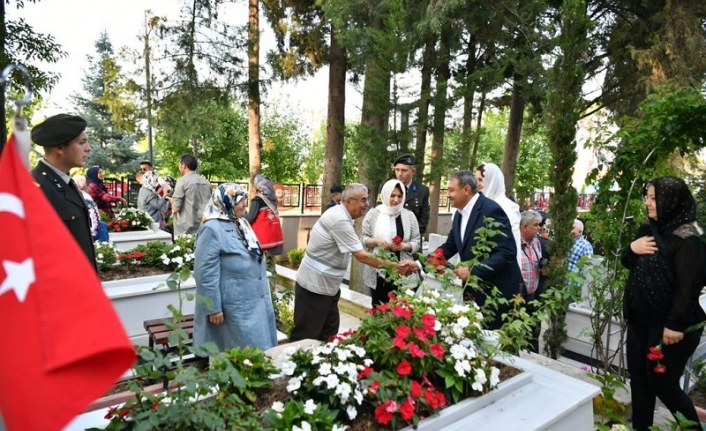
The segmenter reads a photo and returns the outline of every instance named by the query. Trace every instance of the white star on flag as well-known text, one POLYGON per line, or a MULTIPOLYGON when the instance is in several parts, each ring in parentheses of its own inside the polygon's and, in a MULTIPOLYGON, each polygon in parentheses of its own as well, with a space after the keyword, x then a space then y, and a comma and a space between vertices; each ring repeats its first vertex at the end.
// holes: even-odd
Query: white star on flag
POLYGON ((20 263, 18 263, 7 260, 3 261, 3 267, 7 275, 7 276, 0 287, 0 295, 12 290, 14 290, 16 296, 20 302, 23 302, 26 297, 30 285, 36 281, 33 260, 31 257, 20 263))

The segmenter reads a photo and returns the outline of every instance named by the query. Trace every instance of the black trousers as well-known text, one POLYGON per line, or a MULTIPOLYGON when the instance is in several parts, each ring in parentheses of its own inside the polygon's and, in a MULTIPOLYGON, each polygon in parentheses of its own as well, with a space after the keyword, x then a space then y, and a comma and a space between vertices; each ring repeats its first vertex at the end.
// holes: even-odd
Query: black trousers
POLYGON ((384 278, 383 278, 378 275, 376 281, 376 288, 371 290, 371 297, 372 307, 379 305, 388 303, 390 299, 389 298, 388 294, 396 290, 398 288, 391 282, 386 282, 384 278))
POLYGON ((693 331, 685 334, 683 339, 679 343, 661 346, 665 358, 660 361, 666 368, 666 372, 662 374, 653 372, 657 362, 649 360, 647 356, 650 347, 655 346, 661 342, 664 327, 662 323, 645 316, 641 316, 636 319, 629 319, 627 327, 626 350, 628 372, 629 370, 633 413, 632 426, 636 431, 647 431, 653 423, 654 412, 657 397, 668 408, 673 415, 677 412, 683 414, 686 418, 698 424, 699 420, 693 404, 687 394, 682 390, 679 381, 688 360, 700 342, 701 331, 693 331))
POLYGON ((330 337, 338 333, 340 324, 340 319, 338 307, 338 303, 340 296, 340 289, 335 296, 322 295, 308 291, 296 283, 295 288, 294 325, 290 338, 291 342, 306 339, 314 339, 323 341, 327 341, 330 337))

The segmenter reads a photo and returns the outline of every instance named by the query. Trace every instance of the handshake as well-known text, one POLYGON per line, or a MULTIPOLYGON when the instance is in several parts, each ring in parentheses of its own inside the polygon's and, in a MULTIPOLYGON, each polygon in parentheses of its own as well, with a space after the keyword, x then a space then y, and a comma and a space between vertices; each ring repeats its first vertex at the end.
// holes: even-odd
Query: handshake
POLYGON ((400 275, 405 276, 409 275, 418 271, 419 269, 417 263, 413 260, 406 259, 400 262, 394 264, 395 269, 397 270, 400 275))

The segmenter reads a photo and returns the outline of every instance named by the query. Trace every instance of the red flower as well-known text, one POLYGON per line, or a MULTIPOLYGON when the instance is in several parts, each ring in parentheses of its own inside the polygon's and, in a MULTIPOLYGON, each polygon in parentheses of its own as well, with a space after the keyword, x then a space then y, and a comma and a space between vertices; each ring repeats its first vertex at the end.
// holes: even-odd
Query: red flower
POLYGON ((397 305, 393 307, 392 313, 393 315, 402 317, 406 319, 411 319, 411 315, 409 311, 406 309, 398 305, 397 305))
POLYGON ((384 405, 381 405, 375 409, 375 417, 377 421, 381 424, 385 425, 389 423, 391 421, 392 417, 392 413, 387 410, 386 404, 382 404, 384 405))
POLYGON ((442 258, 444 257, 444 253, 442 249, 441 248, 437 248, 434 253, 438 258, 442 258))
POLYGON ((360 372, 359 370, 358 380, 363 379, 369 375, 373 372, 373 369, 371 367, 367 366, 365 366, 360 372))
POLYGON ((409 399, 401 404, 399 410, 400 414, 404 420, 408 421, 411 420, 414 415, 414 407, 412 403, 409 399))
POLYGON ((393 339, 393 345, 399 349, 402 350, 407 347, 407 345, 403 338, 398 336, 393 339))
POLYGON ((412 357, 421 358, 425 357, 425 352, 415 344, 411 342, 407 344, 408 348, 412 357))
POLYGON ((666 372, 666 366, 658 362, 654 369, 655 374, 656 373, 663 374, 666 372))
POLYGON ((388 294, 388 298, 390 298, 390 300, 397 300, 397 299, 396 295, 392 292, 391 292, 389 293, 388 294))
POLYGON ((664 358, 664 355, 661 349, 661 345, 657 345, 657 346, 649 348, 649 352, 647 355, 648 359, 651 360, 658 361, 664 358))
POLYGON ((413 380, 411 384, 411 388, 410 393, 414 398, 419 398, 421 394, 421 388, 422 390, 421 384, 416 381, 413 380))
POLYGON ((398 235, 399 236, 395 236, 392 241, 393 241, 393 244, 398 245, 402 243, 403 239, 398 235))
POLYGON ((413 330, 414 333, 420 342, 425 343, 428 341, 426 334, 424 331, 416 327, 414 327, 413 330))
POLYGON ((141 252, 137 251, 133 253, 133 255, 135 259, 138 259, 142 257, 144 255, 141 252))
POLYGON ((380 385, 381 384, 377 381, 375 381, 370 385, 369 389, 370 393, 375 394, 378 389, 380 385))
POLYGON ((439 344, 433 344, 430 348, 430 353, 438 358, 442 358, 442 357, 444 353, 444 348, 439 344))
POLYGON ((407 361, 406 360, 399 363, 396 369, 398 374, 402 376, 405 376, 410 374, 412 370, 411 364, 407 361))
POLYGON ((446 400, 443 392, 437 391, 434 387, 424 390, 424 397, 427 402, 432 409, 437 409, 446 405, 446 400))
POLYGON ((436 320, 434 316, 430 314, 425 314, 421 319, 423 327, 426 330, 424 331, 435 328, 436 320))
POLYGON ((395 328, 396 335, 402 338, 406 338, 410 333, 410 329, 409 327, 404 325, 400 325, 395 328))

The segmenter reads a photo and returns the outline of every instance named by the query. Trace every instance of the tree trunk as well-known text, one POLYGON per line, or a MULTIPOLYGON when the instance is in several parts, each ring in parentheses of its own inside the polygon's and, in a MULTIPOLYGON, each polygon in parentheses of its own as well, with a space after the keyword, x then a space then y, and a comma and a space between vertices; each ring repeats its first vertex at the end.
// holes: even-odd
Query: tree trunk
POLYGON ((260 173, 261 165, 261 153, 262 145, 260 137, 260 103, 259 80, 259 0, 248 0, 249 8, 248 34, 248 130, 250 190, 250 195, 254 197, 255 191, 253 185, 255 176, 260 173))
POLYGON ((425 163, 424 164, 428 126, 429 108, 431 100, 431 80, 432 74, 436 40, 435 35, 429 35, 426 41, 422 64, 420 95, 417 118, 415 156, 416 164, 416 176, 418 181, 424 182, 423 176, 425 163))
MULTIPOLYGON (((6 26, 5 5, 5 1, 1 1, 0 8, 0 67, 3 68, 7 66, 8 62, 6 52, 6 26)), ((0 155, 2 151, 7 140, 7 122, 5 121, 6 117, 6 91, 4 87, 2 92, 0 92, 0 118, 3 120, 0 129, 0 155)))
POLYGON ((438 70, 434 103, 433 136, 431 153, 430 182, 429 192, 430 198, 430 217, 427 229, 427 233, 436 233, 437 231, 439 209, 441 177, 443 173, 443 144, 445 132, 445 117, 448 105, 447 94, 448 81, 450 77, 449 62, 449 33, 443 30, 440 41, 438 70))
POLYGON ((476 39, 475 35, 471 35, 468 44, 468 56, 466 62, 466 78, 465 82, 464 95, 462 131, 462 138, 459 147, 459 166, 463 167, 470 166, 472 133, 473 105, 475 93, 475 80, 471 77, 476 68, 476 39))
POLYGON ((479 146, 481 134, 482 120, 483 115, 485 106, 486 97, 486 93, 484 91, 481 95, 481 99, 479 104, 478 113, 476 124, 476 132, 474 138, 473 148, 471 157, 470 161, 469 170, 474 171, 477 164, 477 154, 479 146))
POLYGON ((501 169, 503 173, 505 182, 506 194, 508 197, 513 195, 514 181, 520 140, 523 121, 524 110, 526 103, 525 99, 522 93, 522 85, 518 76, 514 78, 510 110, 510 114, 508 122, 508 130, 506 135, 504 152, 502 165, 501 169))
POLYGON ((342 161, 344 149, 345 109, 345 91, 347 64, 346 51, 338 42, 336 36, 336 29, 331 25, 331 40, 329 54, 329 87, 328 92, 327 135, 324 162, 322 199, 321 211, 323 214, 327 202, 331 199, 330 188, 335 185, 340 185, 342 181, 342 161))

